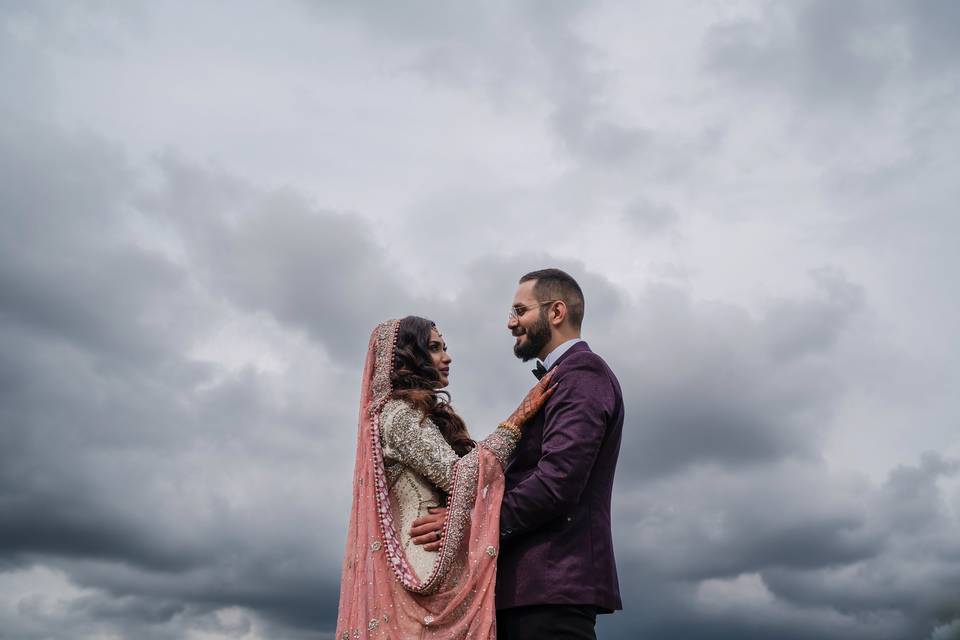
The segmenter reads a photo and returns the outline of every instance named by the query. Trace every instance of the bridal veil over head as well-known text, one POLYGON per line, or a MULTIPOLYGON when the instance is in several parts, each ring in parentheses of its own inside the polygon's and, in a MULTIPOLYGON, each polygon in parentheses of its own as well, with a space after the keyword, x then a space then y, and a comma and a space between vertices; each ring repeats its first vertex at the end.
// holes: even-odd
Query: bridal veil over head
POLYGON ((337 640, 372 638, 403 640, 414 638, 495 638, 494 590, 499 539, 499 514, 504 485, 502 465, 493 452, 481 443, 455 465, 442 543, 431 574, 421 581, 405 559, 391 510, 380 439, 380 412, 392 393, 391 380, 399 321, 389 320, 376 326, 370 338, 362 379, 352 503, 342 575, 337 628, 337 640))

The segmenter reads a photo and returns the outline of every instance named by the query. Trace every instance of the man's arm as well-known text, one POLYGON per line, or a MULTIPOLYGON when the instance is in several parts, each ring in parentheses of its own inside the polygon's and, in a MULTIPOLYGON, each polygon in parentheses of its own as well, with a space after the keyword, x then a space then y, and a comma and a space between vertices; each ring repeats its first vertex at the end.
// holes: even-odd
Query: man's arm
POLYGON ((593 355, 585 357, 575 355, 562 364, 562 369, 557 375, 558 389, 545 407, 545 419, 540 461, 534 472, 504 495, 501 508, 501 539, 506 539, 537 528, 561 515, 570 507, 578 502, 587 482, 606 432, 606 426, 615 402, 613 387, 600 362, 593 355))

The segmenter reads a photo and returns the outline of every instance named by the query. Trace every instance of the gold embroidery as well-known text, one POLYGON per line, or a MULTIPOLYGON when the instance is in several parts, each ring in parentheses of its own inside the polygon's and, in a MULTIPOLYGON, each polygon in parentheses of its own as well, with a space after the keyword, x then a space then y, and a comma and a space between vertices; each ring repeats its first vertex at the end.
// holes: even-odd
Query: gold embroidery
POLYGON ((421 421, 423 414, 401 400, 390 400, 384 407, 380 420, 384 462, 390 484, 394 484, 399 476, 397 466, 402 465, 408 467, 424 477, 443 491, 449 492, 453 466, 460 459, 443 437, 435 423, 428 419, 421 421))
POLYGON ((519 438, 518 434, 509 428, 498 427, 493 433, 482 441, 482 444, 492 451, 500 463, 505 467, 518 442, 519 438))

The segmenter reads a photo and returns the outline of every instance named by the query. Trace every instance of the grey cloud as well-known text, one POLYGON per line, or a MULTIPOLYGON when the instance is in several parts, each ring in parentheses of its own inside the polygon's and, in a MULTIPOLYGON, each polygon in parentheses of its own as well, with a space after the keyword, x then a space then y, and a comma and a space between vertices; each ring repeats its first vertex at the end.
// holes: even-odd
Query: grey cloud
MULTIPOLYGON (((804 600, 772 592, 772 605, 717 613, 700 604, 696 586, 710 580, 727 580, 746 574, 799 576, 832 567, 850 567, 884 556, 889 540, 887 522, 864 496, 872 493, 864 482, 824 474, 816 455, 841 389, 822 361, 842 344, 847 327, 854 326, 864 306, 865 293, 836 270, 824 269, 810 273, 816 294, 808 299, 775 300, 766 314, 757 318, 734 306, 692 302, 680 289, 652 285, 634 301, 584 264, 543 256, 537 258, 485 259, 472 265, 462 295, 437 310, 454 356, 454 402, 468 418, 475 436, 481 436, 502 416, 490 408, 491 400, 517 397, 532 382, 525 367, 511 366, 502 318, 470 302, 508 297, 519 273, 555 262, 580 278, 589 302, 584 335, 611 363, 624 383, 628 413, 615 502, 617 546, 625 592, 644 606, 600 624, 605 637, 633 637, 637 632, 653 637, 766 637, 788 627, 795 638, 897 638, 899 631, 927 618, 923 613, 893 611, 883 625, 858 622, 859 608, 850 613, 823 602, 815 615, 804 614, 804 600)), ((503 414, 513 406, 497 400, 503 414)))
POLYGON ((877 555, 886 537, 868 525, 868 511, 859 503, 864 487, 836 477, 822 477, 823 469, 809 463, 773 463, 734 471, 704 467, 687 474, 635 486, 632 492, 634 509, 626 509, 617 517, 620 527, 637 530, 637 535, 625 543, 644 564, 646 573, 687 581, 730 578, 777 567, 798 570, 854 563, 877 555))
MULTIPOLYGON (((844 600, 811 602, 783 588, 783 580, 880 562, 899 543, 915 549, 923 538, 894 539, 887 514, 915 503, 914 497, 894 500, 862 480, 827 473, 816 455, 841 389, 821 361, 841 346, 848 328, 855 327, 865 303, 865 292, 834 269, 812 271, 815 296, 774 302, 765 316, 756 317, 732 306, 693 302, 677 288, 651 287, 634 301, 581 264, 561 261, 561 266, 580 277, 588 298, 586 337, 612 364, 625 384, 628 411, 615 506, 617 545, 624 591, 643 606, 600 623, 605 637, 743 637, 782 636, 801 638, 899 638, 907 630, 930 630, 930 614, 902 599, 879 612, 870 602, 844 606, 844 600), (698 589, 711 580, 732 580, 753 573, 767 588, 769 604, 734 603, 721 612, 704 603, 698 589)), ((480 435, 501 416, 477 407, 493 399, 514 396, 530 382, 525 370, 508 370, 506 346, 491 354, 489 346, 503 343, 500 318, 478 323, 474 307, 457 300, 441 312, 455 359, 455 402, 467 416, 484 415, 474 433, 480 435), (451 333, 473 323, 468 342, 452 340, 451 333)), ((530 267, 557 262, 545 255, 537 260, 484 260, 474 265, 463 300, 503 298, 513 287, 501 283, 530 267)), ((952 471, 952 463, 932 458, 922 464, 933 474, 952 471)), ((856 600, 854 585, 845 597, 856 600)), ((943 592, 940 584, 927 593, 943 592)))
POLYGON ((558 132, 572 151, 607 166, 615 166, 632 159, 639 153, 651 147, 655 138, 651 132, 636 128, 628 127, 593 117, 589 106, 572 104, 561 107, 555 115, 554 120, 558 132))
POLYGON ((956 60, 960 55, 960 9, 956 3, 946 0, 926 0, 921 2, 900 4, 896 5, 904 20, 909 26, 908 35, 911 47, 913 69, 922 73, 932 70, 954 74, 955 81, 956 60))
POLYGON ((0 130, 4 171, 0 172, 0 188, 6 195, 2 210, 8 226, 0 239, 0 303, 6 323, 15 323, 31 333, 41 332, 69 341, 72 345, 131 358, 152 357, 176 345, 173 333, 144 332, 144 326, 170 313, 171 325, 176 325, 175 312, 187 280, 184 271, 161 255, 127 246, 115 233, 124 220, 123 207, 133 185, 132 171, 115 148, 94 137, 61 134, 27 119, 10 118, 0 130), (171 294, 159 308, 154 292, 163 290, 171 294))
POLYGON ((17 626, 19 637, 57 637, 64 624, 84 635, 124 629, 141 637, 182 637, 185 629, 216 625, 212 615, 223 608, 242 607, 255 623, 286 637, 333 625, 342 539, 343 494, 329 498, 329 513, 309 499, 310 488, 349 481, 348 460, 316 469, 324 448, 351 447, 356 409, 345 407, 343 387, 354 391, 354 377, 311 363, 321 350, 286 363, 293 377, 275 397, 276 376, 249 368, 225 375, 190 352, 224 320, 224 299, 309 332, 334 355, 361 351, 370 327, 404 296, 397 282, 387 286, 384 266, 365 226, 347 216, 312 211, 297 199, 263 195, 233 179, 178 165, 178 179, 147 188, 116 152, 96 138, 77 138, 25 120, 17 132, 8 127, 2 150, 5 165, 17 157, 18 172, 2 174, 7 198, 2 206, 0 306, 0 388, 4 406, 0 456, 0 553, 5 571, 21 571, 30 566, 60 567, 74 584, 93 591, 58 612, 25 609, 32 622, 17 626), (136 226, 125 227, 131 211, 177 232, 186 257, 175 258, 138 244, 136 226), (278 473, 289 479, 272 486, 273 495, 257 495, 256 477, 278 473), (363 291, 390 291, 394 299, 363 291), (333 332, 328 321, 352 331, 333 332))
POLYGON ((378 34, 394 39, 410 49, 412 61, 405 67, 441 84, 478 86, 498 105, 508 97, 529 98, 531 93, 551 104, 550 122, 559 141, 575 157, 590 164, 596 163, 608 169, 650 150, 656 139, 655 133, 642 127, 615 122, 604 110, 605 79, 602 74, 591 69, 589 63, 600 52, 577 36, 574 24, 587 10, 577 3, 498 3, 481 7, 465 2, 451 3, 438 12, 434 6, 419 13, 408 6, 401 10, 369 2, 360 2, 344 7, 312 5, 318 15, 333 15, 356 22, 378 34))
POLYGON ((153 595, 112 594, 101 590, 83 589, 76 593, 64 594, 29 593, 29 584, 16 603, 18 615, 4 618, 4 633, 13 638, 67 640, 78 638, 94 638, 109 634, 153 640, 177 640, 200 632, 219 637, 241 637, 248 635, 297 639, 318 636, 316 631, 308 632, 286 624, 278 624, 262 619, 248 609, 236 606, 221 609, 211 605, 187 604, 153 595))
POLYGON ((416 305, 387 265, 383 249, 372 239, 370 229, 355 216, 312 208, 301 196, 292 192, 257 194, 232 182, 229 178, 183 164, 168 156, 160 162, 165 184, 159 193, 143 198, 148 209, 162 221, 175 224, 202 277, 209 278, 209 285, 246 309, 270 313, 282 322, 305 329, 337 357, 355 355, 358 345, 365 344, 370 328, 385 317, 402 314, 402 310, 416 305))
MULTIPOLYGON (((576 274, 587 293, 586 339, 610 362, 625 387, 628 419, 615 496, 615 532, 626 611, 600 619, 601 637, 859 639, 948 638, 957 631, 959 577, 955 495, 943 488, 956 479, 957 463, 944 453, 901 465, 878 484, 827 466, 831 437, 841 421, 863 421, 854 441, 869 451, 873 435, 870 411, 845 413, 865 391, 858 378, 885 375, 900 395, 876 406, 898 410, 951 389, 952 368, 923 379, 876 365, 905 361, 868 342, 871 321, 906 332, 951 318, 911 299, 913 323, 877 316, 885 289, 864 275, 884 251, 886 273, 916 272, 914 293, 947 298, 952 220, 943 180, 949 172, 953 67, 958 42, 952 4, 881 5, 810 3, 768 9, 760 21, 718 27, 704 46, 707 70, 734 81, 734 102, 766 91, 861 116, 866 100, 913 87, 924 110, 904 111, 907 153, 862 166, 849 158, 805 184, 824 187, 848 242, 863 249, 841 269, 813 270, 811 294, 785 294, 756 308, 701 298, 695 288, 615 284, 592 259, 597 249, 557 251, 542 236, 580 237, 597 202, 632 203, 625 215, 662 241, 679 223, 669 191, 638 199, 637 178, 681 179, 704 198, 750 203, 764 199, 751 175, 740 192, 741 161, 731 149, 730 177, 699 172, 698 157, 737 143, 740 123, 717 129, 714 95, 680 125, 693 132, 678 138, 612 117, 605 99, 617 76, 603 73, 603 43, 586 41, 591 9, 573 5, 313 5, 312 16, 342 15, 374 34, 377 61, 458 91, 481 92, 498 108, 530 108, 578 166, 518 183, 425 185, 400 212, 388 245, 361 217, 318 204, 296 190, 265 189, 174 149, 148 162, 110 140, 52 124, 63 113, 54 59, 96 45, 89 33, 133 37, 138 19, 82 4, 66 9, 5 7, 0 35, 0 72, 16 90, 0 91, 0 531, 0 628, 13 638, 242 636, 291 638, 323 636, 333 629, 353 452, 358 368, 370 326, 385 317, 417 312, 439 322, 454 353, 453 401, 480 438, 512 409, 534 379, 511 353, 505 313, 519 274, 553 264, 576 274), (432 223, 459 241, 425 247, 416 233, 432 223), (886 47, 883 39, 902 27, 907 48, 886 47), (405 267, 426 269, 425 282, 407 282, 405 267)), ((909 356, 950 360, 947 340, 909 356)))
MULTIPOLYGON (((126 602, 143 608, 158 605, 155 624, 171 623, 181 611, 191 612, 192 618, 235 606, 249 612, 253 620, 273 625, 287 633, 302 631, 330 629, 334 623, 339 592, 339 564, 334 568, 317 563, 306 539, 292 542, 293 535, 284 540, 270 540, 263 538, 241 548, 228 541, 228 548, 209 556, 205 565, 190 572, 152 572, 145 569, 104 563, 54 561, 54 566, 64 567, 79 586, 93 588, 102 595, 94 599, 98 607, 119 609, 133 626, 146 622, 127 610, 126 602)), ((322 539, 308 541, 314 546, 324 543, 322 539)), ((337 551, 343 552, 338 538, 337 551)))
POLYGON ((640 198, 631 202, 624 208, 623 215, 628 224, 634 226, 642 232, 648 234, 662 233, 674 227, 678 224, 680 217, 676 209, 668 204, 657 202, 644 198, 640 198))
POLYGON ((638 489, 632 496, 633 516, 619 510, 617 531, 635 532, 617 546, 632 549, 622 580, 633 591, 659 589, 653 605, 631 621, 635 632, 661 637, 680 632, 689 637, 760 637, 784 626, 797 638, 939 637, 947 632, 958 611, 953 597, 958 583, 956 521, 945 504, 937 479, 956 472, 956 462, 927 453, 918 465, 896 468, 882 485, 872 486, 857 478, 834 476, 820 465, 804 463, 726 472, 702 468, 693 474, 665 479, 638 489), (736 580, 750 575, 760 592, 737 597, 737 586, 729 581, 721 607, 710 602, 710 579, 736 580), (891 520, 903 522, 905 514, 919 525, 911 527, 890 526, 891 520), (925 507, 919 515, 912 509, 919 496, 925 507))
POLYGON ((602 75, 588 69, 588 62, 595 51, 575 36, 570 26, 561 20, 546 20, 534 32, 536 41, 548 61, 547 94, 555 105, 551 120, 559 137, 573 154, 608 168, 633 159, 636 155, 648 150, 656 142, 653 132, 634 126, 627 126, 611 121, 603 110, 604 80, 602 75))
POLYGON ((746 86, 781 91, 818 106, 842 105, 869 110, 891 83, 913 83, 932 74, 941 75, 946 68, 943 61, 957 57, 955 20, 950 20, 957 8, 950 3, 832 2, 825 0, 810 0, 789 5, 769 4, 763 7, 760 17, 715 26, 705 41, 706 62, 709 69, 725 74, 746 86))
POLYGON ((784 355, 827 349, 836 341, 849 317, 860 309, 860 290, 832 272, 817 272, 820 296, 811 300, 783 302, 773 307, 760 321, 733 305, 695 303, 680 289, 664 285, 650 286, 639 299, 637 310, 622 319, 601 344, 602 352, 610 353, 626 381, 625 394, 636 429, 627 431, 623 455, 629 468, 656 475, 674 472, 688 465, 700 463, 742 465, 790 457, 816 457, 819 438, 826 430, 831 408, 841 395, 835 373, 819 361, 798 359, 784 362, 784 355))
MULTIPOLYGON (((796 638, 869 637, 873 627, 818 617, 803 624, 789 605, 723 614, 702 609, 693 586, 699 581, 761 570, 788 603, 799 602, 775 571, 812 572, 831 565, 853 565, 878 554, 885 537, 870 527, 855 485, 824 505, 819 498, 846 486, 827 478, 803 487, 804 502, 788 489, 801 474, 787 467, 774 485, 778 463, 816 458, 818 432, 808 433, 810 416, 828 411, 837 389, 816 364, 798 353, 829 353, 842 339, 842 330, 822 337, 825 326, 844 325, 860 309, 860 290, 833 272, 821 272, 817 297, 781 302, 799 321, 780 339, 781 323, 755 318, 734 306, 693 302, 681 290, 653 286, 634 300, 581 262, 543 254, 506 259, 491 257, 476 261, 451 299, 384 298, 385 303, 435 318, 448 335, 457 360, 455 399, 479 436, 503 417, 533 380, 511 356, 504 315, 518 276, 530 269, 556 264, 577 275, 588 294, 587 338, 612 363, 624 382, 630 416, 618 484, 618 546, 631 610, 601 624, 614 636, 629 637, 639 628, 656 638, 680 632, 689 637, 761 637, 788 626, 796 638), (713 467, 746 474, 727 485, 709 474, 713 467), (777 509, 786 501, 799 510, 777 509), (638 530, 646 540, 630 540, 638 530)), ((55 619, 103 629, 145 629, 144 637, 174 637, 185 628, 238 632, 250 625, 270 625, 283 636, 331 628, 334 614, 340 549, 344 499, 336 499, 328 514, 307 513, 319 506, 296 498, 288 508, 258 496, 231 507, 229 476, 275 477, 272 483, 326 455, 318 448, 294 451, 262 436, 265 427, 302 449, 300 437, 321 440, 348 461, 353 439, 351 407, 337 390, 356 381, 335 371, 316 381, 333 389, 304 408, 283 408, 270 400, 271 376, 246 369, 211 384, 211 370, 186 361, 181 351, 198 336, 195 323, 180 323, 167 344, 181 349, 161 358, 158 351, 122 383, 108 380, 123 349, 87 340, 71 360, 55 359, 61 329, 35 332, 21 320, 4 326, 7 335, 32 335, 31 351, 16 353, 9 377, 22 367, 33 367, 29 380, 61 378, 58 414, 44 415, 24 378, 7 388, 17 409, 16 428, 3 433, 15 444, 2 469, 19 469, 19 477, 4 477, 3 489, 27 507, 5 511, 4 555, 62 568, 76 585, 95 591, 55 619), (84 437, 49 447, 69 433, 62 412, 79 419, 84 437), (231 625, 210 617, 227 606, 252 612, 231 625), (339 437, 310 432, 307 422, 345 425, 339 437), (63 468, 41 485, 33 463, 63 468), (185 489, 195 483, 211 485, 198 504, 185 489), (106 398, 117 423, 84 390, 106 398)), ((345 216, 311 209, 295 196, 266 196, 229 178, 182 165, 167 165, 167 183, 133 199, 145 214, 169 221, 181 238, 204 294, 186 298, 201 303, 212 294, 251 313, 267 313, 289 329, 306 332, 350 367, 369 325, 353 328, 352 348, 330 346, 343 322, 365 322, 358 316, 324 316, 281 281, 307 271, 342 268, 347 282, 362 282, 363 268, 317 257, 315 247, 335 251, 325 229, 353 240, 355 261, 375 263, 378 245, 363 235, 363 226, 345 216)), ((378 303, 333 285, 326 300, 345 306, 353 302, 372 317, 378 303)), ((339 463, 337 473, 294 482, 299 486, 347 486, 349 468, 339 463)), ((157 298, 181 295, 182 283, 174 279, 149 284, 157 298)), ((95 235, 77 242, 78 250, 96 252, 101 238, 95 235)), ((950 463, 932 460, 923 468, 935 475, 951 470, 950 463)), ((897 476, 894 492, 924 490, 897 476)), ((386 289, 383 278, 374 273, 373 291, 386 289)), ((302 371, 297 365, 283 381, 290 385, 302 371)), ((150 304, 133 296, 134 311, 150 304)), ((312 287, 311 278, 299 277, 299 287, 312 287)))
POLYGON ((801 302, 783 301, 773 307, 763 319, 763 335, 770 353, 777 358, 793 358, 825 351, 834 345, 849 325, 853 317, 864 306, 864 293, 862 288, 848 281, 841 273, 834 269, 823 268, 813 271, 810 275, 821 295, 817 299, 801 302))
POLYGON ((841 611, 861 614, 900 610, 909 622, 908 637, 928 637, 937 625, 949 623, 958 613, 955 599, 950 596, 960 586, 960 552, 955 536, 956 518, 950 514, 937 479, 958 472, 957 461, 945 459, 935 453, 926 453, 918 466, 902 466, 892 471, 883 485, 869 495, 870 507, 864 523, 884 539, 883 548, 857 564, 828 565, 798 572, 775 568, 764 571, 764 580, 774 594, 804 606, 831 606, 841 611))
MULTIPOLYGON (((112 391, 98 386, 95 379, 76 377, 71 383, 99 394, 115 407, 124 392, 137 396, 137 422, 128 422, 124 410, 93 417, 89 401, 66 397, 51 399, 60 411, 49 417, 18 395, 9 407, 9 413, 3 457, 0 551, 5 557, 56 565, 58 559, 77 558, 77 564, 63 564, 73 581, 100 589, 108 589, 118 601, 137 595, 149 607, 167 601, 158 611, 175 613, 177 605, 244 606, 297 627, 329 621, 336 596, 337 548, 342 548, 339 517, 342 501, 329 501, 334 508, 327 517, 294 492, 282 506, 254 493, 238 503, 227 496, 265 473, 297 474, 294 487, 320 486, 329 481, 299 460, 301 456, 279 446, 263 447, 259 431, 269 426, 275 437, 295 438, 293 420, 259 398, 262 380, 232 392, 232 403, 207 408, 203 394, 194 395, 175 381, 145 375, 146 379, 112 391), (258 524, 263 520, 313 524, 308 529, 293 524, 287 532, 258 524), (161 393, 141 393, 146 386, 166 385, 161 393), (187 404, 187 411, 163 410, 171 403, 187 404), (123 567, 138 567, 133 574, 123 567)), ((152 617, 137 618, 138 608, 129 611, 131 629, 155 624, 152 617)), ((341 415, 313 412, 314 419, 342 425, 341 415)), ((272 488, 279 495, 292 493, 287 481, 272 488)), ((324 472, 343 480, 337 464, 324 472)), ((52 379, 47 370, 38 382, 52 379)))
POLYGON ((889 64, 865 51, 858 51, 854 41, 859 34, 870 31, 875 15, 863 2, 834 3, 815 1, 803 3, 794 15, 794 7, 769 7, 762 21, 744 22, 715 29, 709 42, 708 54, 712 68, 729 72, 744 82, 795 90, 806 97, 818 100, 869 100, 879 90, 889 70, 889 64))
POLYGON ((886 508, 887 525, 893 531, 913 531, 930 530, 931 525, 942 526, 944 517, 941 493, 937 485, 938 478, 942 476, 954 476, 960 469, 960 460, 948 460, 937 454, 929 452, 923 456, 919 467, 900 466, 892 470, 884 487, 884 501, 886 508))

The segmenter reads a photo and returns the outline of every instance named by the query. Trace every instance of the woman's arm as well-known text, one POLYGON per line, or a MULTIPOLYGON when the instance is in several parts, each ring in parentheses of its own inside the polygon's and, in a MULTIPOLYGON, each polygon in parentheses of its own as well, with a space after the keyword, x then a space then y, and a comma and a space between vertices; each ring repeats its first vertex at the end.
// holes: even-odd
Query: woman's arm
POLYGON ((427 418, 421 423, 422 414, 405 403, 382 428, 384 455, 404 465, 418 473, 445 492, 450 490, 453 466, 460 459, 444 438, 436 424, 427 418))
MULTIPOLYGON (((398 409, 389 422, 382 430, 384 449, 384 455, 414 470, 442 490, 449 493, 454 466, 460 458, 444 438, 436 424, 428 418, 421 423, 422 414, 404 403, 403 407, 398 409)), ((505 464, 516 445, 520 432, 499 426, 494 432, 480 443, 493 451, 502 464, 505 464)))

